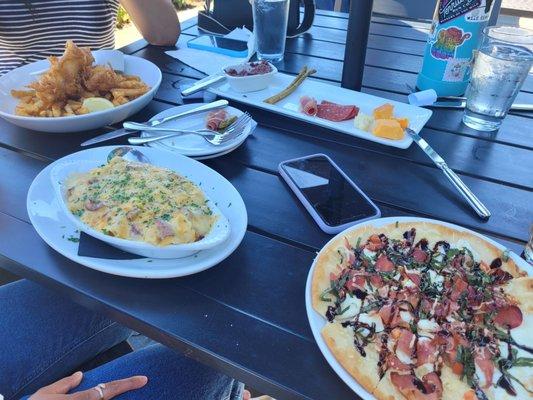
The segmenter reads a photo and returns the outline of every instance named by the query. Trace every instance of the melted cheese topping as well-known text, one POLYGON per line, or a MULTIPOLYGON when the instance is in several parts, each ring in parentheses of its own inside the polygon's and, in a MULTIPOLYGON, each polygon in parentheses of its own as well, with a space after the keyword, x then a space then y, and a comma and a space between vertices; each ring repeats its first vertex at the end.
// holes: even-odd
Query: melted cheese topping
POLYGON ((114 237, 145 242, 161 246, 172 244, 195 242, 204 237, 211 229, 216 218, 207 204, 207 200, 199 187, 172 171, 147 164, 129 162, 120 157, 115 157, 108 164, 84 173, 70 176, 65 183, 68 209, 75 215, 92 228, 114 237))

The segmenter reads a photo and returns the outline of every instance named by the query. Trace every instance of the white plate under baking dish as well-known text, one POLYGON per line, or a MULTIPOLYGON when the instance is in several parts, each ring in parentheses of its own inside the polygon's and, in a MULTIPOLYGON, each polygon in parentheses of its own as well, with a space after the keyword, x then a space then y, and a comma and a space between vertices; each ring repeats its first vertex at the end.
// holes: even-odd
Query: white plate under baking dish
MULTIPOLYGON (((36 117, 15 115, 15 108, 19 100, 11 96, 11 89, 23 90, 27 84, 39 79, 39 75, 35 74, 40 71, 46 70, 50 65, 48 60, 41 60, 15 69, 0 77, 0 117, 16 125, 41 132, 60 133, 84 131, 97 128, 122 121, 140 110, 152 100, 162 80, 162 75, 160 70, 155 64, 139 57, 124 55, 124 73, 130 75, 136 75, 151 88, 147 93, 122 105, 106 110, 80 115, 60 117, 36 117)), ((101 51, 92 51, 93 56, 97 59, 101 51)))
MULTIPOLYGON (((205 237, 196 242, 163 246, 157 246, 146 242, 124 239, 110 236, 89 226, 69 211, 66 198, 66 187, 65 183, 71 175, 85 173, 102 165, 105 160, 94 158, 85 160, 79 159, 64 161, 60 160, 55 163, 50 173, 51 182, 62 210, 78 229, 96 238, 122 250, 130 253, 153 258, 177 258, 189 256, 201 250, 205 250, 219 245, 227 239, 230 233, 230 227, 229 222, 212 199, 207 198, 208 205, 217 219, 212 228, 205 237)), ((197 179, 208 184, 217 185, 214 180, 209 178, 209 174, 197 173, 193 170, 192 174, 198 174, 197 179)), ((182 162, 176 172, 183 175, 191 169, 187 162, 182 162)))
MULTIPOLYGON (((52 163, 41 171, 31 184, 27 198, 27 208, 30 219, 37 232, 47 244, 64 256, 82 265, 104 272, 117 275, 140 278, 170 278, 193 274, 215 266, 230 255, 238 247, 244 236, 247 226, 247 211, 241 196, 232 184, 219 174, 208 167, 192 159, 165 151, 143 147, 139 149, 155 164, 175 170, 200 185, 207 197, 216 202, 219 209, 229 222, 231 228, 229 237, 219 245, 199 252, 191 256, 174 259, 141 258, 123 259, 115 259, 81 256, 78 253, 79 228, 64 211, 51 184, 51 171, 57 163, 52 163)), ((93 158, 105 160, 107 154, 118 146, 107 146, 82 151, 65 157, 59 161, 66 162, 93 158)))
POLYGON ((355 128, 353 119, 340 122, 331 121, 313 116, 309 116, 299 111, 299 98, 305 95, 313 97, 319 102, 325 100, 341 104, 356 105, 363 114, 372 115, 372 110, 385 103, 393 104, 395 116, 409 118, 410 128, 419 133, 423 127, 432 115, 432 111, 427 109, 347 89, 320 81, 309 77, 289 96, 275 104, 267 104, 264 100, 286 88, 293 80, 294 76, 281 73, 277 73, 273 77, 269 86, 265 90, 247 93, 236 92, 227 82, 218 83, 208 90, 222 97, 234 100, 277 113, 285 115, 317 125, 347 134, 386 145, 404 149, 411 145, 413 139, 407 134, 400 140, 394 140, 378 137, 370 133, 355 128))
MULTIPOLYGON (((310 269, 306 283, 305 296, 306 309, 307 315, 314 338, 327 362, 344 382, 359 396, 364 400, 373 400, 376 398, 361 386, 342 366, 336 359, 328 347, 323 338, 321 332, 324 325, 328 323, 325 317, 315 311, 312 305, 312 296, 311 292, 312 278, 318 257, 321 255, 319 251, 310 269)), ((487 242, 497 247, 503 251, 507 250, 504 246, 485 236, 460 226, 436 220, 423 218, 411 217, 387 217, 364 222, 353 226, 332 238, 323 248, 324 249, 331 243, 340 237, 345 236, 347 232, 361 228, 363 226, 370 226, 378 229, 383 226, 397 221, 403 223, 411 223, 427 222, 437 224, 455 229, 461 231, 466 231, 481 238, 487 242)), ((531 276, 533 273, 533 267, 515 253, 509 251, 509 255, 517 265, 531 276)))

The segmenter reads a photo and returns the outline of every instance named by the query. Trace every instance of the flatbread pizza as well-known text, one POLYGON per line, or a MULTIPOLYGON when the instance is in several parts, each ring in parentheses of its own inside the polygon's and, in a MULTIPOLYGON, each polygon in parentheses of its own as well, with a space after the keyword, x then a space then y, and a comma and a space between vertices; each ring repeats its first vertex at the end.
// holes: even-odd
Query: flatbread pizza
POLYGON ((484 400, 533 398, 533 279, 499 248, 472 233, 429 222, 397 222, 377 228, 368 224, 347 232, 330 242, 317 256, 311 282, 312 307, 328 321, 321 332, 324 341, 336 359, 356 381, 377 399, 437 400, 442 399, 484 400))

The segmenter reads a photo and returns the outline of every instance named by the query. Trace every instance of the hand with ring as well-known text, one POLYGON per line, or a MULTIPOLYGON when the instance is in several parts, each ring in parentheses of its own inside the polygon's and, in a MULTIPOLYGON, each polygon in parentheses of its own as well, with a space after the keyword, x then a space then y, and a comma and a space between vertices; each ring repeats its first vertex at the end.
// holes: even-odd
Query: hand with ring
POLYGON ((141 388, 146 384, 148 380, 146 376, 135 376, 124 379, 99 384, 91 389, 70 394, 69 391, 76 388, 81 383, 83 376, 83 372, 77 372, 72 375, 62 379, 48 386, 41 388, 28 399, 31 400, 109 400, 123 393, 141 388))

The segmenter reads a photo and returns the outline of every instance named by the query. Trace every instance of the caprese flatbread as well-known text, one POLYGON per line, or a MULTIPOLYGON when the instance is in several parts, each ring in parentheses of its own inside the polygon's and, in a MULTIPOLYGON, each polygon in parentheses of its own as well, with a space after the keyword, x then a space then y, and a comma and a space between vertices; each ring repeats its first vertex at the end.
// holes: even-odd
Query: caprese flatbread
POLYGON ((378 229, 369 225, 350 231, 328 244, 318 255, 312 279, 313 308, 327 319, 321 335, 337 360, 364 388, 378 399, 414 399, 418 400, 459 399, 473 400, 533 398, 533 279, 520 269, 506 253, 474 234, 429 222, 392 223, 378 229))

